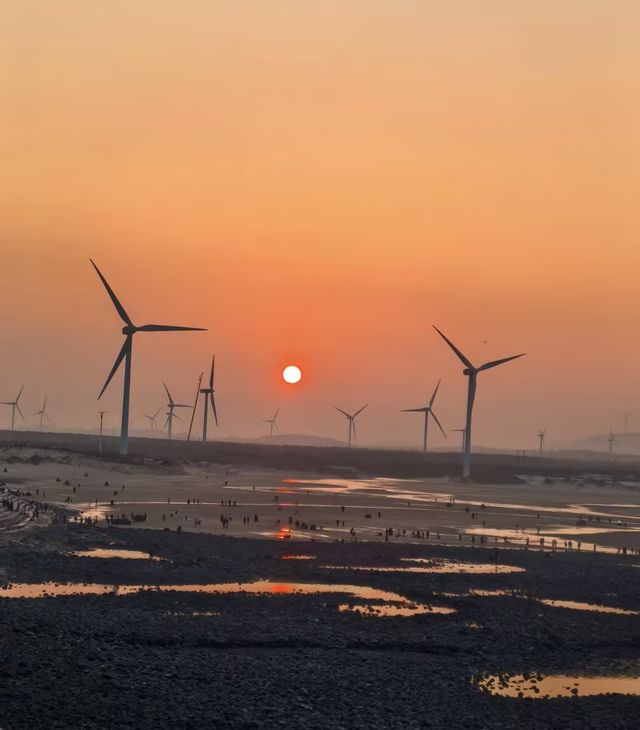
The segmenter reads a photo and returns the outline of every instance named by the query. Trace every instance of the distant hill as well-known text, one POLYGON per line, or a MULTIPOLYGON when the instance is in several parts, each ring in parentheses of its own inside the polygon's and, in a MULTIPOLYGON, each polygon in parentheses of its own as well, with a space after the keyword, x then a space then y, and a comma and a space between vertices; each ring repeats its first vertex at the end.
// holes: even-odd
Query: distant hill
POLYGON ((327 447, 343 447, 347 444, 341 441, 327 437, 299 434, 275 434, 272 436, 264 436, 253 439, 241 439, 247 443, 288 446, 304 446, 327 447))
MULTIPOLYGON (((554 450, 561 451, 587 451, 605 453, 609 453, 609 433, 597 434, 572 441, 554 445, 554 450)), ((640 433, 634 432, 628 432, 624 433, 614 433, 613 435, 616 440, 614 447, 614 453, 621 455, 623 454, 632 455, 640 455, 640 433)))

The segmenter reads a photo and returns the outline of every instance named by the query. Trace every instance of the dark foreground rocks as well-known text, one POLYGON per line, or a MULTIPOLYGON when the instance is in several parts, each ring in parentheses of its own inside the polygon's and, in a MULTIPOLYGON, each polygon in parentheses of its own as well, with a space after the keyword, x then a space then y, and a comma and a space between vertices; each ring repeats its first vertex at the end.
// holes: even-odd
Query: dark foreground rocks
POLYGON ((479 691, 470 680, 481 673, 597 674, 622 672, 640 674, 640 616, 589 613, 547 607, 531 599, 538 597, 586 601, 640 610, 640 571, 631 559, 602 555, 552 555, 521 551, 391 545, 294 544, 137 530, 104 530, 56 525, 8 539, 0 547, 0 565, 8 582, 56 581, 163 585, 260 580, 363 585, 400 593, 411 601, 451 606, 457 613, 381 619, 338 611, 340 604, 363 602, 341 594, 271 595, 142 592, 138 594, 27 599, 0 599, 0 725, 4 730, 64 728, 426 728, 637 729, 640 725, 640 697, 614 695, 550 700, 524 700, 489 696, 479 691), (400 566, 400 558, 414 556, 506 563, 527 568, 525 573, 480 575, 392 573, 326 569, 323 565, 400 566), (105 560, 69 557, 65 549, 112 544, 151 551, 167 561, 105 560), (511 588, 519 595, 483 597, 467 595, 470 588, 511 588), (314 561, 282 560, 283 554, 316 554, 314 561))

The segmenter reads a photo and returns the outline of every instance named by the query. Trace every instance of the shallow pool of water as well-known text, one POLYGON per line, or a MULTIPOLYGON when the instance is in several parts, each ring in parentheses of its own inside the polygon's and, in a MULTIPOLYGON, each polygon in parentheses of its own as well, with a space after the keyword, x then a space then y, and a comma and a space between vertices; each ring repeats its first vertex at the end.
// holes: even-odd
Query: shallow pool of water
POLYGON ((66 554, 77 557, 101 558, 106 559, 110 558, 133 559, 162 560, 162 558, 154 556, 147 552, 135 550, 123 549, 101 548, 95 548, 93 549, 72 551, 66 554))
MULTIPOLYGON (((32 599, 62 596, 95 595, 113 594, 118 596, 135 594, 147 591, 154 592, 204 593, 215 594, 247 593, 268 595, 305 594, 347 594, 363 600, 376 600, 403 606, 412 605, 410 600, 400 594, 371 587, 346 584, 328 584, 285 582, 272 582, 265 579, 248 583, 175 584, 171 585, 114 585, 90 583, 56 583, 52 582, 35 584, 21 583, 10 584, 0 590, 0 598, 28 598, 32 599)), ((455 612, 455 609, 442 609, 446 613, 455 612)), ((435 607, 430 607, 430 612, 438 612, 435 607)))
POLYGON ((483 690, 495 696, 518 698, 526 697, 540 699, 596 695, 611 693, 633 695, 640 695, 640 677, 634 676, 569 676, 565 675, 535 676, 512 675, 506 676, 491 675, 483 677, 477 684, 483 690))
POLYGON ((640 611, 587 603, 566 600, 544 599, 536 599, 539 603, 556 608, 564 608, 574 610, 596 612, 623 615, 640 615, 640 611))

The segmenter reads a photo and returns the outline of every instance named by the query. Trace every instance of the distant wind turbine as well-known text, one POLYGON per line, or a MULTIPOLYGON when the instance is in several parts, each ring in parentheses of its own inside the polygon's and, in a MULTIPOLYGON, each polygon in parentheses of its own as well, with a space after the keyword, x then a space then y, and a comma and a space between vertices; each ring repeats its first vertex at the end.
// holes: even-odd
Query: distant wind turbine
POLYGON ((43 405, 41 409, 30 415, 35 416, 39 416, 39 430, 42 431, 43 427, 43 419, 45 418, 49 423, 53 423, 52 422, 46 410, 47 400, 47 395, 45 395, 43 405))
POLYGON ((277 432, 279 432, 279 429, 277 425, 277 418, 279 411, 279 407, 275 413, 272 419, 263 419, 262 422, 270 424, 270 436, 273 436, 274 427, 277 432))
POLYGON ((632 415, 633 411, 627 411, 629 412, 624 412, 622 415, 624 424, 624 428, 625 432, 629 432, 629 424, 630 416, 632 415))
POLYGON ((171 440, 172 436, 173 419, 182 420, 178 415, 174 413, 174 409, 179 408, 192 408, 192 405, 175 403, 165 383, 163 382, 169 401, 167 405, 168 410, 167 413, 167 417, 164 426, 168 428, 168 436, 171 440))
POLYGON ((158 415, 162 409, 162 406, 160 406, 153 415, 150 415, 144 414, 144 417, 148 419, 150 423, 150 429, 155 431, 156 427, 156 420, 158 415))
POLYGON ((439 380, 428 404, 428 405, 422 407, 409 409, 404 409, 400 412, 424 412, 424 417, 423 451, 427 453, 428 439, 428 430, 429 416, 432 415, 436 423, 442 433, 446 439, 446 434, 433 410, 432 409, 441 381, 439 380))
POLYGON ((546 434, 546 428, 544 429, 538 429, 538 433, 537 435, 539 442, 539 454, 542 455, 544 447, 544 443, 546 434))
POLYGON ((109 295, 115 308, 125 325, 121 330, 125 337, 125 341, 118 355, 103 387, 98 397, 99 400, 124 359, 125 363, 120 448, 120 455, 126 456, 128 452, 128 437, 131 367, 133 335, 138 332, 194 331, 204 331, 203 328, 150 324, 137 327, 132 321, 129 316, 95 263, 90 260, 109 295))
POLYGON ((99 453, 102 454, 103 450, 103 425, 104 415, 108 412, 101 410, 99 412, 99 453))
POLYGON ((611 456, 613 456, 614 448, 614 444, 618 443, 617 439, 615 439, 614 435, 611 429, 610 428, 609 438, 608 436, 609 452, 611 456))
POLYGON ((218 422, 214 394, 214 381, 215 355, 213 355, 208 388, 202 388, 198 391, 204 396, 203 405, 203 442, 207 442, 207 427, 209 404, 210 403, 212 412, 217 426, 218 422))
POLYGON ((192 407, 192 412, 187 437, 187 441, 190 441, 196 410, 200 393, 201 386, 204 373, 201 371, 198 381, 194 403, 192 407))
POLYGON ((459 432, 462 434, 461 439, 461 449, 464 454, 465 448, 465 443, 466 429, 464 428, 460 428, 458 429, 453 429, 454 432, 459 432))
POLYGON ((468 377, 468 390, 464 448, 463 467, 462 477, 467 479, 470 475, 471 455, 471 430, 473 407, 477 386, 477 377, 479 373, 523 356, 525 353, 496 360, 485 363, 479 367, 475 367, 467 357, 435 326, 433 327, 445 341, 464 365, 463 374, 468 377))
POLYGON ((12 407, 11 424, 11 430, 15 430, 15 415, 16 409, 24 422, 24 417, 21 410, 19 406, 19 400, 21 395, 23 391, 24 384, 20 389, 14 401, 2 402, 0 404, 4 405, 8 405, 12 407))
POLYGON ((356 429, 355 420, 358 415, 369 405, 366 404, 353 414, 350 414, 343 410, 337 407, 334 407, 347 418, 348 422, 348 448, 351 448, 352 442, 352 435, 355 442, 356 436, 356 429))

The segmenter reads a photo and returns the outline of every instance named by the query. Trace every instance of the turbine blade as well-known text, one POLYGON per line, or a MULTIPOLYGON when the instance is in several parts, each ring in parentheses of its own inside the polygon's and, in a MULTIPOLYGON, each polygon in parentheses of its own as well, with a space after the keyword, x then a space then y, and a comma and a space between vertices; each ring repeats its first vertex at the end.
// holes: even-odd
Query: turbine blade
POLYGON ((172 418, 174 418, 182 422, 184 420, 177 415, 178 414, 173 413, 172 416, 172 418))
POLYGON ((166 428, 169 422, 169 417, 170 419, 169 415, 167 415, 167 419, 166 420, 163 428, 166 428))
POLYGON ((429 402, 429 407, 433 406, 441 381, 441 379, 439 379, 435 389, 431 398, 429 402))
POLYGON ((127 336, 120 351, 108 376, 98 397, 98 401, 105 391, 109 384, 119 367, 122 361, 127 353, 130 340, 127 336))
POLYGON ((162 407, 159 407, 156 411, 151 418, 155 419, 158 415, 161 410, 162 407))
POLYGON ((23 391, 24 387, 24 384, 20 389, 20 390, 16 398, 16 403, 18 402, 23 391))
POLYGON ((213 413, 216 424, 217 426, 218 424, 218 419, 216 409, 215 401, 213 393, 210 393, 210 400, 213 413))
POLYGON ((424 412, 429 410, 429 407, 420 407, 422 408, 403 409, 399 412, 424 412))
POLYGON ((527 353, 523 353, 518 355, 504 358, 486 363, 482 365, 478 368, 479 371, 483 371, 495 367, 499 365, 521 357, 527 353))
POLYGON ((275 424, 279 411, 279 407, 278 407, 274 415, 273 420, 275 424))
POLYGON ((273 425, 276 431, 276 432, 280 433, 279 428, 277 424, 274 419, 273 424, 273 425))
POLYGON ((25 420, 24 417, 24 416, 17 402, 16 401, 15 406, 23 421, 25 420))
POLYGON ((343 410, 337 407, 335 407, 336 409, 337 410, 347 417, 347 418, 351 418, 350 414, 349 414, 343 410))
POLYGON ((184 404, 174 403, 174 408, 179 408, 177 407, 184 408, 192 408, 194 407, 190 404, 184 404))
POLYGON ((215 358, 215 354, 212 359, 211 372, 210 371, 209 388, 213 390, 214 378, 215 358))
POLYGON ((169 399, 169 403, 172 404, 173 404, 173 400, 169 391, 168 392, 168 387, 167 387, 165 382, 163 380, 163 385, 165 388, 165 390, 169 399))
POLYGON ((356 436, 356 424, 355 419, 351 419, 353 436, 353 440, 355 441, 357 437, 356 436))
POLYGON ((353 416, 354 420, 368 405, 369 404, 365 404, 364 406, 357 411, 356 412, 353 416))
POLYGON ((450 340, 434 325, 434 328, 447 343, 464 365, 471 369, 475 369, 473 365, 470 361, 450 340))
POLYGON ((49 423, 53 423, 52 419, 51 419, 47 413, 44 413, 44 417, 46 418, 49 423))
POLYGON ((446 439, 446 434, 436 415, 433 411, 430 411, 431 415, 434 419, 440 430, 445 437, 446 439))
POLYGON ((140 327, 136 327, 137 331, 144 331, 149 332, 154 331, 158 332, 163 331, 206 331, 205 328, 177 326, 164 325, 148 324, 140 327))
POLYGON ((127 325, 134 326, 129 316, 105 278, 100 271, 94 262, 90 259, 92 264, 99 276, 111 299, 120 317, 127 325))

